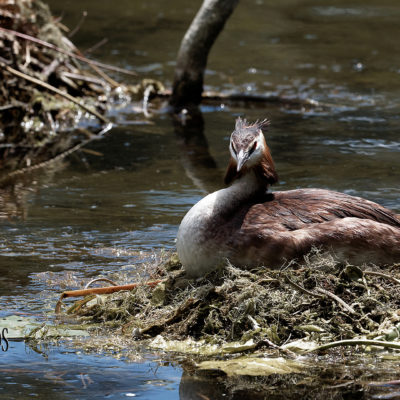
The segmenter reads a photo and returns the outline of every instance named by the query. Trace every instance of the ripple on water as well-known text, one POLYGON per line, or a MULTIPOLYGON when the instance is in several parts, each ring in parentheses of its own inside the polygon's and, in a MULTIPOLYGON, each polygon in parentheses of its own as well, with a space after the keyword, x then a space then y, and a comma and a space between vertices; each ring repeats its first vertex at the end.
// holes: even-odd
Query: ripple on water
POLYGON ((392 152, 400 152, 400 142, 396 141, 381 139, 369 138, 365 138, 331 139, 324 139, 321 141, 323 145, 330 146, 335 146, 339 147, 341 151, 348 153, 353 151, 359 154, 361 150, 364 154, 371 155, 375 154, 383 149, 392 152))

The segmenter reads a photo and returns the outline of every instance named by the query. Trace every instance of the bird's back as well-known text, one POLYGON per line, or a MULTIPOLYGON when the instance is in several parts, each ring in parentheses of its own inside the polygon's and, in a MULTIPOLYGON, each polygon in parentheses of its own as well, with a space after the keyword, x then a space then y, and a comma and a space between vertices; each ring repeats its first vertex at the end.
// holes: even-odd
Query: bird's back
POLYGON ((266 265, 272 267, 281 265, 284 261, 300 257, 315 247, 333 250, 339 256, 336 258, 359 264, 366 262, 389 263, 400 260, 400 217, 393 212, 373 202, 361 198, 322 189, 300 189, 290 191, 270 193, 253 204, 246 203, 234 214, 229 222, 225 220, 230 229, 228 245, 230 249, 229 257, 233 264, 243 266, 266 265))
POLYGON ((243 228, 256 225, 260 228, 268 229, 268 226, 273 226, 273 229, 278 229, 291 231, 304 228, 311 224, 322 223, 329 221, 350 217, 370 220, 386 224, 400 229, 400 217, 390 210, 371 201, 337 192, 321 189, 298 189, 289 191, 277 192, 267 194, 265 200, 249 206, 243 222, 243 228))

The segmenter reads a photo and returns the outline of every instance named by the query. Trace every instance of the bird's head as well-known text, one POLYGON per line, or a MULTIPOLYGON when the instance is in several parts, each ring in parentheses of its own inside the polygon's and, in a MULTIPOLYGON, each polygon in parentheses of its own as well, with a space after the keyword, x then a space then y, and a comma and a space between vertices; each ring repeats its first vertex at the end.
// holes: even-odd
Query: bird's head
POLYGON ((231 133, 229 148, 231 154, 231 158, 225 178, 225 183, 228 184, 253 169, 257 176, 264 181, 267 185, 276 183, 278 179, 270 152, 265 140, 263 132, 270 125, 268 120, 257 121, 252 124, 248 124, 246 120, 239 117, 236 121, 235 130, 231 133))
POLYGON ((263 155, 266 145, 265 139, 263 134, 262 129, 267 127, 269 123, 267 120, 260 122, 256 122, 255 124, 247 125, 247 122, 239 117, 236 121, 235 129, 231 134, 229 147, 232 159, 236 162, 237 173, 241 171, 243 167, 249 168, 259 163, 263 155))

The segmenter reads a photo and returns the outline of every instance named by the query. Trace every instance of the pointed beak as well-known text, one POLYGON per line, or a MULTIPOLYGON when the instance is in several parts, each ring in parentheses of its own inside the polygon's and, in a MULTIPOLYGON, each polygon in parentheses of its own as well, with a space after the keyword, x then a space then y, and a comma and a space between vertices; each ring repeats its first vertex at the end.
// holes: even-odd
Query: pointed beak
POLYGON ((249 157, 248 153, 246 153, 242 150, 241 149, 237 156, 237 172, 239 172, 242 168, 244 164, 245 164, 249 157))

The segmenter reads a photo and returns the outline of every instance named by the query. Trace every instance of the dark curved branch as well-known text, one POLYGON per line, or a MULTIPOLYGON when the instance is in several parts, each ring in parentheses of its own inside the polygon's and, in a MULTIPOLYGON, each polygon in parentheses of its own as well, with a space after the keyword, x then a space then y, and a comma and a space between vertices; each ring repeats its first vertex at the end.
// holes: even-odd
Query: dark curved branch
POLYGON ((170 99, 170 103, 176 110, 187 106, 200 104, 203 87, 203 78, 209 52, 212 46, 238 2, 238 0, 204 0, 203 4, 192 22, 182 41, 178 55, 172 94, 170 99))

